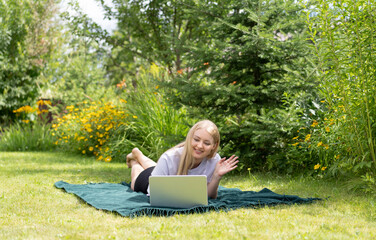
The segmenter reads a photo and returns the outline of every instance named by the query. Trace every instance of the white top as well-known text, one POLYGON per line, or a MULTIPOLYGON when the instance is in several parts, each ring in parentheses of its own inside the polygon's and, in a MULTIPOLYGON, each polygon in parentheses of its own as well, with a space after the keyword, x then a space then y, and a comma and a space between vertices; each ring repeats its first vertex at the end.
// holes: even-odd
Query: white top
MULTIPOLYGON (((169 150, 162 154, 157 163, 157 164, 151 174, 151 176, 177 175, 180 159, 183 150, 183 146, 179 148, 174 148, 169 150)), ((211 180, 216 164, 220 160, 220 156, 217 152, 214 157, 209 159, 205 158, 200 164, 200 165, 193 169, 189 169, 187 175, 206 175, 208 184, 211 180)), ((148 192, 149 194, 149 187, 148 192)))

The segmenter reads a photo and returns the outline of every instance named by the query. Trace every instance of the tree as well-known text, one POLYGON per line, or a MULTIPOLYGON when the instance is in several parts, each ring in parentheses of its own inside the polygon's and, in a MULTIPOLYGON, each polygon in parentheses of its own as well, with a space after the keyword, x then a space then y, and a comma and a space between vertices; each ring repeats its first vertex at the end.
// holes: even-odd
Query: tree
MULTIPOLYGON (((171 74, 186 67, 185 62, 186 55, 190 51, 188 47, 195 46, 198 42, 203 43, 209 38, 206 31, 206 24, 200 12, 196 12, 198 8, 192 8, 192 6, 197 6, 196 1, 190 0, 179 1, 161 0, 144 1, 140 0, 131 1, 127 0, 113 0, 114 9, 104 5, 104 1, 101 1, 107 11, 108 17, 117 19, 118 23, 118 30, 114 33, 109 42, 112 46, 111 60, 108 65, 112 75, 116 75, 116 72, 127 74, 135 69, 140 64, 140 60, 145 60, 151 63, 155 62, 167 67, 171 74)), ((214 4, 218 1, 199 1, 206 3, 206 7, 214 4)))
MULTIPOLYGON (((220 126, 224 141, 227 145, 229 151, 235 151, 249 162, 245 165, 264 169, 267 157, 281 151, 296 119, 294 109, 288 106, 283 106, 284 96, 293 95, 300 91, 308 91, 312 88, 314 79, 312 63, 308 46, 304 14, 301 7, 293 1, 269 1, 249 0, 247 1, 228 1, 226 5, 218 5, 217 8, 226 9, 221 18, 216 17, 207 30, 212 38, 210 43, 201 42, 198 46, 190 48, 189 69, 168 85, 176 90, 173 101, 188 106, 195 110, 195 114, 201 114, 203 118, 210 118, 217 122, 220 126)), ((207 14, 208 19, 213 19, 213 14, 207 14)))
POLYGON ((80 8, 77 1, 72 1, 68 3, 72 11, 61 13, 60 30, 60 34, 56 36, 58 46, 50 53, 50 57, 41 77, 40 81, 43 86, 43 95, 57 98, 65 104, 71 105, 86 100, 98 100, 111 91, 108 89, 109 83, 104 67, 106 48, 105 40, 108 36, 108 33, 90 19, 80 8))
POLYGON ((36 81, 45 63, 44 59, 48 54, 53 43, 49 39, 52 17, 55 13, 57 1, 47 0, 38 1, 22 0, 13 1, 13 0, 0 1, 0 94, 0 114, 2 122, 11 120, 14 116, 13 111, 23 105, 32 103, 37 96, 38 90, 36 81))

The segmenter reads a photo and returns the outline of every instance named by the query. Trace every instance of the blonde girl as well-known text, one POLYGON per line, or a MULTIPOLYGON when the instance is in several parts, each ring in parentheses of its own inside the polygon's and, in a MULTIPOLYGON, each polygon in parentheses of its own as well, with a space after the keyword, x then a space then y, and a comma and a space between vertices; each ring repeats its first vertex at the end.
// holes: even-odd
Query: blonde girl
POLYGON ((127 164, 129 168, 132 168, 131 173, 131 187, 134 191, 141 192, 148 194, 149 180, 149 176, 166 175, 207 175, 208 197, 213 198, 217 198, 217 192, 220 180, 227 173, 233 170, 237 167, 238 157, 233 155, 229 159, 221 158, 217 152, 220 141, 220 135, 217 126, 212 122, 208 120, 204 120, 196 123, 189 131, 184 142, 179 144, 162 154, 157 163, 145 156, 138 148, 134 148, 131 153, 127 155, 127 164))

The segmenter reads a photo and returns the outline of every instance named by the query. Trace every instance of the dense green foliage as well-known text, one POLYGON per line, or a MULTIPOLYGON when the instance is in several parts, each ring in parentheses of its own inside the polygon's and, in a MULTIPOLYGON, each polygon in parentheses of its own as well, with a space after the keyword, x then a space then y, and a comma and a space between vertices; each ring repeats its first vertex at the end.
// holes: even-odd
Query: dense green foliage
POLYGON ((374 2, 361 0, 355 1, 319 1, 316 7, 310 13, 316 17, 308 18, 310 24, 311 38, 315 45, 316 54, 318 59, 321 82, 320 87, 323 96, 322 107, 324 113, 316 119, 324 131, 314 136, 318 141, 328 145, 328 154, 318 157, 318 163, 329 165, 331 174, 345 173, 361 177, 368 189, 376 190, 376 126, 375 122, 376 116, 376 97, 375 79, 376 39, 374 35, 375 31, 376 9, 374 2))
MULTIPOLYGON (((289 106, 298 92, 310 92, 314 84, 313 70, 306 32, 305 15, 300 6, 294 1, 230 1, 226 6, 222 16, 214 19, 207 30, 212 37, 210 43, 201 42, 198 48, 191 48, 189 63, 190 69, 186 69, 180 76, 172 81, 169 85, 176 89, 175 102, 181 104, 190 106, 203 117, 213 119, 220 127, 227 149, 226 153, 236 152, 244 158, 243 163, 248 168, 264 169, 268 158, 269 167, 281 168, 274 161, 284 148, 298 117, 295 109, 289 106)), ((215 13, 207 14, 209 19, 215 13)), ((221 4, 215 8, 224 8, 221 4)))
POLYGON ((0 110, 1 122, 7 122, 14 118, 13 110, 32 102, 38 97, 37 79, 39 76, 45 63, 45 59, 48 55, 52 47, 52 42, 50 37, 53 31, 51 18, 54 14, 56 1, 47 0, 39 1, 21 0, 17 1, 9 0, 0 1, 0 102, 0 110))
MULTIPOLYGON (((194 0, 174 1, 167 0, 149 1, 151 2, 140 0, 133 1, 125 0, 113 0, 114 9, 105 7, 109 16, 118 20, 118 29, 108 41, 113 47, 111 55, 110 64, 111 73, 115 76, 119 73, 128 74, 142 64, 141 60, 145 60, 151 63, 155 62, 167 67, 170 72, 178 70, 186 66, 185 58, 188 52, 188 48, 194 46, 199 42, 201 43, 209 37, 207 31, 204 26, 210 23, 203 21, 197 9, 191 9, 197 4, 194 0)), ((214 4, 221 1, 210 1, 214 4)))

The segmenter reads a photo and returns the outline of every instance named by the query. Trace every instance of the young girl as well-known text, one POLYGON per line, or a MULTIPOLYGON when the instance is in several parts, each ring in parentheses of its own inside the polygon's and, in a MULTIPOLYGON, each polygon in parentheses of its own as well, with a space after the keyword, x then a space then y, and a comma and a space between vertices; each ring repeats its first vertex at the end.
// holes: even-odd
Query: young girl
POLYGON ((238 157, 233 155, 229 159, 221 158, 217 152, 220 141, 220 136, 217 126, 212 122, 208 120, 203 120, 195 124, 188 133, 185 141, 162 154, 157 163, 145 156, 138 148, 134 148, 131 153, 127 155, 127 164, 129 168, 132 168, 131 173, 131 187, 134 191, 148 193, 149 181, 149 176, 164 175, 206 175, 208 184, 208 197, 213 198, 217 198, 217 192, 220 180, 227 173, 233 170, 237 167, 238 157))

